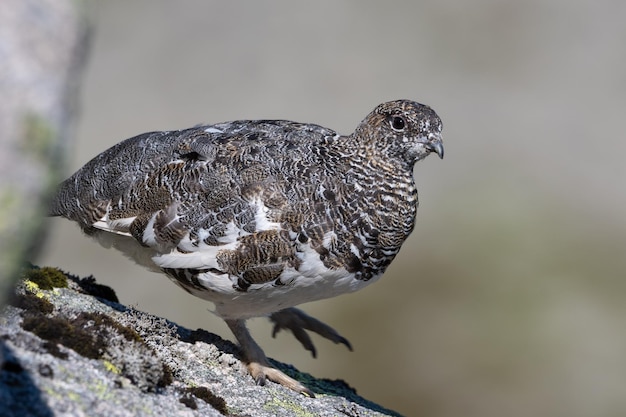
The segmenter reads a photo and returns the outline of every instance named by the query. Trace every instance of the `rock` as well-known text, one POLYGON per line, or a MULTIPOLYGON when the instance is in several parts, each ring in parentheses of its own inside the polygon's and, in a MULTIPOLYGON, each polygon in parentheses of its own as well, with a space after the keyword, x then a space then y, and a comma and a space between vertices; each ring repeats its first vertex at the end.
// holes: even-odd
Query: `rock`
POLYGON ((316 398, 310 398, 270 382, 265 386, 256 385, 239 359, 239 350, 236 345, 204 330, 189 330, 163 319, 120 304, 111 288, 96 283, 93 278, 78 278, 54 268, 31 268, 25 270, 13 298, 0 316, 0 351, 4 356, 4 363, 0 372, 0 416, 142 416, 146 415, 181 416, 399 416, 361 397, 345 381, 317 379, 286 364, 273 361, 273 365, 289 375, 303 382, 315 392, 316 398))

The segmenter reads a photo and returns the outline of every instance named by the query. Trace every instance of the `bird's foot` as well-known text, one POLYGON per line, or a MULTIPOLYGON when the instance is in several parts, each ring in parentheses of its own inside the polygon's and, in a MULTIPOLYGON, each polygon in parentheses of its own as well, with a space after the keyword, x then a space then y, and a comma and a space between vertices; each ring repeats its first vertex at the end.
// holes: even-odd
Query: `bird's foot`
POLYGON ((314 393, 304 385, 275 368, 270 365, 263 351, 258 344, 254 341, 245 325, 244 320, 225 320, 227 324, 239 342, 241 348, 250 374, 258 385, 265 385, 267 380, 280 384, 292 390, 313 398, 315 397, 314 393))
POLYGON ((324 323, 308 315, 302 311, 296 308, 288 308, 272 313, 269 317, 274 324, 272 333, 273 338, 281 329, 287 329, 291 331, 296 338, 303 346, 306 350, 310 351, 313 357, 316 357, 316 349, 306 331, 307 330, 314 332, 325 338, 334 342, 343 344, 352 352, 352 347, 349 341, 332 328, 324 323))
POLYGON ((315 399, 314 393, 304 385, 275 368, 267 363, 263 364, 258 362, 251 362, 247 364, 249 372, 257 384, 263 386, 267 380, 280 384, 292 390, 315 399))

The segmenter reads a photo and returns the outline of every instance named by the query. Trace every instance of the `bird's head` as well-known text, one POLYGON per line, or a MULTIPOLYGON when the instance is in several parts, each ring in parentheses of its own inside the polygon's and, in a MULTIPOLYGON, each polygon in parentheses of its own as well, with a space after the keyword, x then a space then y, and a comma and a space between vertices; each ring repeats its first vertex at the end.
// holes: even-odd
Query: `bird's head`
POLYGON ((442 123, 436 112, 428 106, 408 100, 398 100, 380 104, 362 121, 355 133, 360 139, 361 143, 369 147, 373 152, 373 157, 382 157, 400 161, 411 168, 418 161, 424 158, 433 151, 442 159, 444 155, 444 149, 441 135, 442 123))

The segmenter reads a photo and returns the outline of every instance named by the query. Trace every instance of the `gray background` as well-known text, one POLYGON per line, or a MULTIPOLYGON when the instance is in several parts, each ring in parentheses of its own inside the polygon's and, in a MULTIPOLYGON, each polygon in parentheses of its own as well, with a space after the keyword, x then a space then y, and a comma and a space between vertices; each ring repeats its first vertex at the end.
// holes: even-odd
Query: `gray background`
MULTIPOLYGON (((317 123, 348 134, 378 102, 407 97, 434 106, 444 121, 445 160, 430 157, 415 167, 421 202, 416 229, 383 280, 358 293, 304 306, 307 311, 341 331, 355 345, 354 353, 316 337, 319 354, 315 361, 287 333, 271 340, 269 324, 263 318, 252 321, 253 334, 269 355, 321 377, 345 379, 363 395, 408 415, 449 416, 614 416, 626 414, 626 139, 626 2, 566 0, 511 2, 493 0, 400 2, 334 1, 299 2, 127 1, 99 1, 93 51, 84 83, 78 141, 68 158, 71 172, 114 143, 144 131, 170 129, 243 118, 282 118, 317 123)), ((225 325, 206 310, 212 306, 181 291, 163 276, 146 272, 116 252, 103 250, 67 221, 52 219, 50 241, 40 263, 54 265, 113 286, 123 301, 193 328, 202 327, 232 339, 225 325)))

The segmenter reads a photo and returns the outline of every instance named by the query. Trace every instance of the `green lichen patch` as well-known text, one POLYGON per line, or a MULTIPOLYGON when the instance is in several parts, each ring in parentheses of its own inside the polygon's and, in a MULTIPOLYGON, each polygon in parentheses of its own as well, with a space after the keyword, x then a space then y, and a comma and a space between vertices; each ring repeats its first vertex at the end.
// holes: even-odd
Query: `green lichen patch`
POLYGON ((54 288, 65 288, 68 286, 67 277, 63 272, 56 268, 52 267, 44 267, 40 268, 34 267, 23 272, 24 279, 32 282, 38 285, 41 290, 50 290, 54 288))
POLYGON ((103 363, 107 371, 117 374, 120 374, 121 372, 113 363, 107 360, 106 359, 103 363))
POLYGON ((301 417, 316 417, 316 415, 306 410, 299 404, 289 399, 285 398, 281 399, 281 398, 276 397, 264 405, 264 409, 272 412, 277 415, 286 415, 287 412, 290 415, 301 417))

